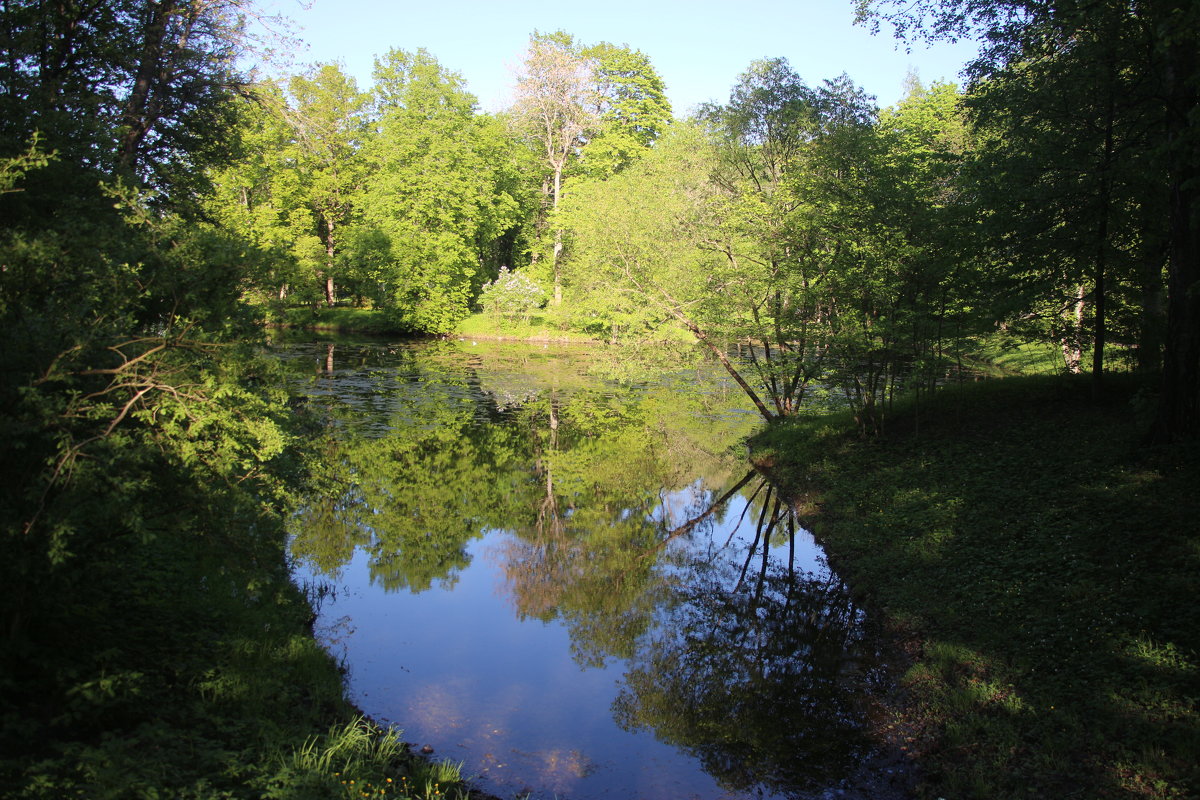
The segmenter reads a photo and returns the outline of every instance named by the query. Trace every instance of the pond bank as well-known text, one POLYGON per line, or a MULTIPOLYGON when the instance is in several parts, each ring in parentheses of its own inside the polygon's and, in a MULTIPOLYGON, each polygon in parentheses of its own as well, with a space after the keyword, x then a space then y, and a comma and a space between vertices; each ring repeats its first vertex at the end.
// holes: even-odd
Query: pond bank
POLYGON ((1065 796, 1183 798, 1200 790, 1200 727, 1194 711, 1200 692, 1200 615, 1193 595, 1200 580, 1198 463, 1196 446, 1141 449, 1140 386, 1135 379, 1112 377, 1106 401, 1092 402, 1087 381, 1023 377, 963 386, 922 403, 920 416, 900 411, 891 418, 886 436, 860 441, 849 420, 827 417, 774 425, 751 440, 755 463, 785 486, 841 574, 881 612, 909 661, 879 730, 908 747, 923 771, 923 796, 1009 798, 1065 796))
MULTIPOLYGON (((209 483, 188 484, 188 472, 161 468, 151 483, 152 492, 170 495, 160 505, 130 504, 123 525, 97 532, 92 541, 72 540, 72 552, 47 571, 25 604, 21 631, 6 630, 0 653, 0 796, 8 798, 116 797, 259 798, 350 798, 372 785, 376 795, 397 798, 432 798, 435 780, 452 798, 458 769, 434 764, 408 751, 396 734, 380 730, 347 701, 341 666, 314 640, 309 593, 293 585, 285 544, 285 507, 268 502, 235 504, 209 483)), ((90 525, 99 501, 82 502, 90 525)), ((5 610, 11 614, 13 591, 8 591, 5 610)), ((130 474, 129 459, 118 463, 130 474)))

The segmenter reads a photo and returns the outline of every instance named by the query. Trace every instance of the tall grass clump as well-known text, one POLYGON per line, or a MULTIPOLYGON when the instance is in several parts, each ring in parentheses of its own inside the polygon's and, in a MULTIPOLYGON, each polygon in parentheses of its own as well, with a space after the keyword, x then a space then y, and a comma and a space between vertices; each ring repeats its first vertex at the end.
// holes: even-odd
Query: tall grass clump
POLYGON ((277 756, 275 773, 266 781, 263 797, 293 800, 323 800, 334 797, 391 797, 403 800, 437 800, 441 798, 466 798, 467 792, 461 772, 461 764, 447 761, 433 762, 410 753, 395 728, 383 728, 360 716, 343 723, 335 724, 324 734, 312 737, 290 751, 277 756))

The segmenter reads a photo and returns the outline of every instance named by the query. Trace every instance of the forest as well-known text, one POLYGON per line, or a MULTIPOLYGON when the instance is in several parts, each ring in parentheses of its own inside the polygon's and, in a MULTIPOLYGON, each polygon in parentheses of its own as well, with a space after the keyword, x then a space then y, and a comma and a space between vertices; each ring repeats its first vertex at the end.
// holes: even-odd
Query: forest
POLYGON ((897 401, 923 398, 978 368, 996 348, 1053 347, 1059 372, 1084 376, 1097 399, 1125 372, 1141 376, 1139 448, 1195 447, 1200 421, 1200 6, 1181 0, 853 0, 846 9, 890 43, 971 37, 982 44, 961 85, 910 79, 902 101, 883 109, 846 74, 806 83, 783 57, 757 59, 732 79, 728 100, 678 117, 648 54, 626 44, 581 41, 567 31, 531 32, 509 109, 483 113, 460 74, 421 48, 378 54, 371 86, 360 86, 335 62, 268 79, 243 66, 268 44, 252 32, 262 12, 251 0, 12 0, 0 6, 0 402, 4 597, 0 601, 0 793, 17 797, 66 797, 103 784, 106 796, 324 796, 336 773, 309 746, 339 747, 374 780, 433 778, 346 706, 336 668, 307 634, 308 604, 287 578, 285 518, 322 474, 318 422, 289 397, 261 348, 266 323, 318 317, 327 308, 371 309, 404 336, 451 336, 473 315, 496 329, 532 317, 605 346, 692 340, 723 365, 766 422, 806 416, 834 401, 844 404, 860 437, 882 433, 897 401), (178 780, 179 792, 137 793, 178 780))

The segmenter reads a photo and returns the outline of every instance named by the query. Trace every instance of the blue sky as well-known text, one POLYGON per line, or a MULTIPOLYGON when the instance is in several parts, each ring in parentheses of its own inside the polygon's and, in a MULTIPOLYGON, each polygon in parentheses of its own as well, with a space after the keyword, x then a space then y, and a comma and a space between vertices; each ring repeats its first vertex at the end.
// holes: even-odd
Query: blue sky
POLYGON ((393 47, 412 51, 424 46, 446 67, 460 73, 485 110, 498 110, 509 105, 514 74, 532 31, 567 30, 586 45, 605 40, 644 51, 663 78, 677 116, 702 102, 727 100, 730 88, 753 59, 784 56, 807 84, 814 85, 845 72, 885 107, 900 99, 905 76, 912 67, 925 83, 938 79, 957 81, 959 71, 976 50, 970 43, 913 46, 909 53, 885 31, 873 37, 866 28, 854 26, 851 0, 742 0, 728 3, 715 0, 599 0, 595 2, 524 0, 428 0, 396 2, 385 0, 315 0, 307 10, 295 0, 275 0, 277 9, 295 20, 308 49, 295 55, 300 63, 338 61, 367 88, 374 58, 393 47))

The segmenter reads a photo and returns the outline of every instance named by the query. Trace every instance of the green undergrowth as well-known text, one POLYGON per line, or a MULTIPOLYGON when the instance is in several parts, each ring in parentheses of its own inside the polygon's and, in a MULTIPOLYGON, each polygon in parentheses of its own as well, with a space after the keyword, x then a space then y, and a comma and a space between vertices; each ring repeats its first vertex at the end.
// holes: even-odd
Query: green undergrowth
POLYGON ((1104 400, 1093 401, 1087 380, 1029 376, 961 385, 891 415, 884 435, 866 441, 853 434, 851 420, 833 415, 773 425, 751 441, 754 461, 789 489, 837 570, 883 614, 908 658, 890 718, 882 727, 909 749, 921 765, 928 798, 1200 797, 1200 609, 1195 600, 1200 581, 1200 456, 1195 445, 1151 448, 1141 444, 1146 392, 1131 375, 1110 379, 1104 400))
MULTIPOLYGON (((312 610, 305 595, 289 580, 281 530, 261 527, 239 535, 220 530, 245 521, 214 515, 192 530, 182 526, 151 535, 113 533, 80 550, 47 576, 23 621, 23 634, 5 639, 9 647, 0 657, 0 796, 7 798, 289 798, 320 800, 363 797, 436 798, 461 795, 456 766, 431 763, 407 750, 394 731, 384 730, 363 718, 345 699, 342 671, 311 633, 312 610)), ((181 498, 179 519, 196 518, 181 498)))

